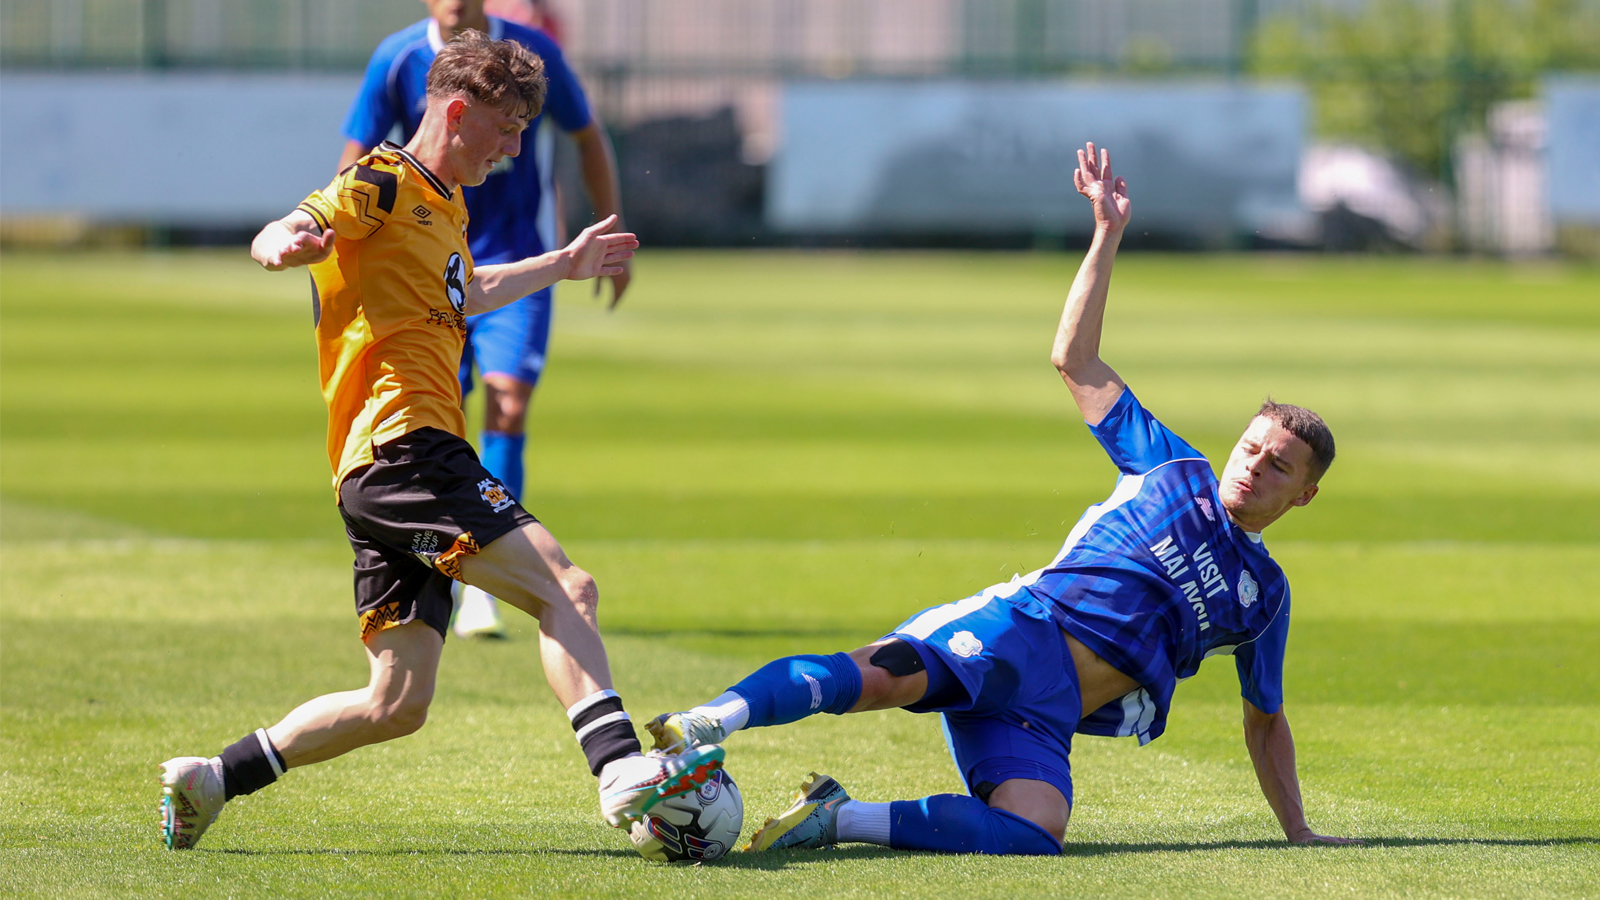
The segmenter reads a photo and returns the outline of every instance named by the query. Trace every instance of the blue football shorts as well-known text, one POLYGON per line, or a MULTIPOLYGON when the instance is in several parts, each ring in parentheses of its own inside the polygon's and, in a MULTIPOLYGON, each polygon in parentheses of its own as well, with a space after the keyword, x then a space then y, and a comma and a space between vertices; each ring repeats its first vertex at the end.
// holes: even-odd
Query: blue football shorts
POLYGON ((458 374, 464 396, 472 392, 474 364, 480 374, 505 374, 531 386, 537 385, 545 364, 552 317, 552 290, 547 288, 498 309, 466 318, 467 333, 458 374))
POLYGON ((1072 738, 1081 715, 1081 698, 1075 666, 1063 632, 1051 619, 1049 608, 1017 582, 995 587, 962 601, 929 608, 908 619, 887 636, 904 641, 915 648, 930 672, 930 691, 921 702, 905 707, 910 712, 941 712, 949 750, 969 793, 984 800, 1004 781, 1016 778, 1044 781, 1058 788, 1070 806, 1073 796, 1069 758, 1072 738))

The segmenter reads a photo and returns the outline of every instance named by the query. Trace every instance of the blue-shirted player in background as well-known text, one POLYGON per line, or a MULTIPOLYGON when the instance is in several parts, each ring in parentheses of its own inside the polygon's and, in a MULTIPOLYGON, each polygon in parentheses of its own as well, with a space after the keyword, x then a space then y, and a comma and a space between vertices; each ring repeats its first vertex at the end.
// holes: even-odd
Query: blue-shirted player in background
POLYGON ((1087 423, 1121 473, 1109 499, 1087 509, 1050 565, 957 602, 924 610, 875 643, 848 654, 793 656, 769 663, 703 707, 659 717, 648 725, 660 750, 719 743, 739 728, 785 724, 810 715, 896 708, 942 713, 951 753, 969 793, 886 803, 852 801, 836 780, 812 773, 792 808, 757 831, 750 845, 755 850, 863 842, 903 849, 1004 854, 1058 854, 1072 808, 1070 747, 1073 734, 1136 735, 1145 743, 1162 734, 1176 681, 1194 675, 1204 657, 1232 654, 1244 697, 1244 736, 1263 791, 1289 840, 1300 843, 1345 841, 1315 834, 1304 818, 1290 730, 1282 708, 1282 670, 1290 607, 1288 582, 1261 541, 1260 532, 1292 508, 1309 504, 1335 454, 1332 436, 1320 418, 1306 409, 1268 402, 1252 419, 1218 479, 1202 455, 1149 414, 1098 352, 1112 263, 1131 210, 1125 183, 1112 175, 1109 154, 1079 151, 1076 187, 1094 204, 1095 238, 1066 302, 1052 357, 1087 423))
MULTIPOLYGON (((585 186, 597 218, 618 215, 616 230, 623 230, 615 162, 609 139, 591 111, 582 88, 556 43, 542 31, 484 14, 483 0, 425 0, 430 17, 385 39, 375 51, 342 130, 348 141, 338 166, 342 171, 399 128, 401 144, 410 139, 424 113, 426 74, 438 50, 454 35, 468 28, 525 45, 543 60, 549 82, 543 112, 524 133, 521 154, 503 159, 482 185, 464 189, 469 216, 469 243, 476 265, 514 262, 561 246, 552 168, 555 136, 551 124, 569 133, 574 141, 585 186)), ((485 421, 479 447, 483 465, 519 499, 524 497, 525 420, 531 396, 543 370, 550 331, 552 292, 548 288, 493 312, 469 318, 460 374, 463 397, 473 389, 473 365, 480 373, 486 392, 485 421)), ((462 586, 454 627, 460 636, 504 636, 504 629, 493 598, 475 587, 462 586)), ((627 289, 631 271, 625 263, 623 273, 613 277, 613 308, 627 289)))

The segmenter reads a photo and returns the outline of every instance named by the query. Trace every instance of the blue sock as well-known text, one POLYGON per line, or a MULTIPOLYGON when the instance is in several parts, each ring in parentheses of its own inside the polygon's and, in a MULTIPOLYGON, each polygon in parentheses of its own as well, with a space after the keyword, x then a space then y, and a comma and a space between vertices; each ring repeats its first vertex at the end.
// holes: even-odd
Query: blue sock
POLYGON ((525 434, 512 434, 485 430, 480 434, 481 456, 484 467, 506 487, 513 497, 521 501, 524 484, 524 458, 525 434))
POLYGON ((1061 845, 1040 827, 1010 812, 991 808, 975 797, 951 794, 939 794, 912 801, 896 801, 890 804, 891 848, 956 853, 980 853, 1002 855, 1061 855, 1061 845))
POLYGON ((767 664, 729 689, 744 698, 750 709, 748 728, 786 724, 820 712, 841 715, 848 712, 860 698, 862 683, 860 670, 846 652, 829 656, 805 655, 786 657, 767 664))

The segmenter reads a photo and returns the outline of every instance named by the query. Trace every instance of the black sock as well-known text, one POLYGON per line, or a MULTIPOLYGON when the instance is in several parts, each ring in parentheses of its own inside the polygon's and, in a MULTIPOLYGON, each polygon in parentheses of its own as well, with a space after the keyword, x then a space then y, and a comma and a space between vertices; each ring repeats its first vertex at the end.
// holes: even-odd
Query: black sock
POLYGON ((276 781, 286 769, 283 759, 268 737, 265 729, 260 729, 222 750, 221 756, 224 778, 225 799, 230 800, 236 796, 250 794, 276 781))
POLYGON ((605 690, 589 696, 568 709, 568 715, 593 774, 597 775, 608 762, 641 752, 642 748, 629 717, 623 709, 622 701, 615 691, 605 690))

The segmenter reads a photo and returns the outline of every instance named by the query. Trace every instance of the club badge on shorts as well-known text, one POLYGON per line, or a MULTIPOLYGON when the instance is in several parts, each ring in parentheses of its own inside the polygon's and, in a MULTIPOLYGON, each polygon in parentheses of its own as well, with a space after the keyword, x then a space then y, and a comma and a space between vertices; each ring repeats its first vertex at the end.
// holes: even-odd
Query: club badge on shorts
POLYGON ((506 489, 498 480, 492 478, 482 480, 478 485, 481 498, 492 507, 493 512, 500 512, 512 506, 515 501, 506 489))

